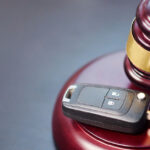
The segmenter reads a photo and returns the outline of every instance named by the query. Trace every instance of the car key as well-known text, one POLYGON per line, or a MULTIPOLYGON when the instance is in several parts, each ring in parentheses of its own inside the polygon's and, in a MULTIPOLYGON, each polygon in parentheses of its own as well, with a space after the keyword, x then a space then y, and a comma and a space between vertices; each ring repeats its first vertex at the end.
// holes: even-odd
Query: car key
POLYGON ((75 85, 71 85, 67 90, 64 95, 62 102, 62 108, 64 115, 65 115, 73 119, 86 124, 106 129, 127 133, 136 133, 141 132, 144 128, 146 124, 146 113, 148 109, 149 104, 149 100, 150 98, 148 94, 138 91, 133 90, 114 87, 98 85, 86 84, 77 84, 75 85))

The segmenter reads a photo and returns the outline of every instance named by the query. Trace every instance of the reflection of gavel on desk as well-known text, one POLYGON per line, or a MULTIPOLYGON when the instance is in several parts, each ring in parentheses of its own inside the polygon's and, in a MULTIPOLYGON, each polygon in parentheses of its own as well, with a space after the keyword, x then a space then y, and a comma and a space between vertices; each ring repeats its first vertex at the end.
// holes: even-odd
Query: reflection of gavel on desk
POLYGON ((62 110, 62 99, 65 92, 69 85, 77 83, 87 83, 107 85, 138 90, 150 93, 149 86, 150 88, 150 41, 150 7, 150 0, 142 0, 137 10, 136 17, 133 23, 129 36, 127 43, 127 57, 123 51, 100 57, 92 61, 83 67, 74 74, 63 87, 58 97, 55 107, 53 117, 53 133, 55 141, 59 149, 64 150, 74 150, 72 149, 81 150, 85 150, 116 149, 114 150, 123 149, 134 149, 145 148, 150 149, 150 126, 148 125, 145 130, 141 133, 136 135, 122 133, 108 130, 87 125, 78 122, 74 120, 68 118, 63 115, 62 110))

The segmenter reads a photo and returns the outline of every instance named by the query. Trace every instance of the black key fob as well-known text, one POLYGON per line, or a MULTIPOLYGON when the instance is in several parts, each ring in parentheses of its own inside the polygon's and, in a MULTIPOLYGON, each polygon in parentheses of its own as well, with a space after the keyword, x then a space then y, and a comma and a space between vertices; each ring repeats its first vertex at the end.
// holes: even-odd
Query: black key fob
POLYGON ((69 87, 64 95, 62 103, 63 114, 73 119, 86 124, 95 126, 106 129, 127 133, 137 133, 143 130, 145 126, 146 122, 146 113, 148 108, 149 100, 150 96, 145 93, 133 90, 114 87, 98 85, 86 84, 75 84, 77 85, 72 85, 69 87))

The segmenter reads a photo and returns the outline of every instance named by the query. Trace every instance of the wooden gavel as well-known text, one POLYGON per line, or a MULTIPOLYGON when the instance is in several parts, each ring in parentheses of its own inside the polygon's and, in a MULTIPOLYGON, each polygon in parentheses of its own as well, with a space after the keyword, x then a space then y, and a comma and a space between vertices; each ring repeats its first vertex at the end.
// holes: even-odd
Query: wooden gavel
POLYGON ((150 87, 150 0, 142 0, 139 5, 136 12, 136 17, 133 22, 132 25, 131 30, 129 34, 129 38, 128 38, 126 50, 127 50, 127 56, 125 60, 125 70, 128 77, 135 83, 143 87, 150 87))

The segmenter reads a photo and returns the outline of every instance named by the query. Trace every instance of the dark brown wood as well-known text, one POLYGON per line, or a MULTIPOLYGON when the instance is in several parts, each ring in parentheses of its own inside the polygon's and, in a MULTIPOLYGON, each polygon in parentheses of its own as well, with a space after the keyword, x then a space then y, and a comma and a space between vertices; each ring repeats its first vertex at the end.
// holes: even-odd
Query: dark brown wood
POLYGON ((140 28, 141 28, 142 32, 146 33, 145 34, 150 36, 150 0, 141 0, 141 1, 137 9, 136 14, 136 19, 138 23, 140 28))
POLYGON ((135 149, 140 148, 146 148, 150 149, 150 126, 147 127, 143 133, 135 135, 125 134, 111 131, 86 125, 72 120, 64 116, 62 112, 62 98, 66 89, 70 84, 77 83, 92 83, 122 87, 123 88, 127 88, 144 91, 150 93, 150 90, 145 90, 142 88, 135 86, 127 77, 124 71, 124 66, 123 68, 124 63, 123 61, 125 57, 125 52, 120 52, 108 55, 100 57, 83 67, 71 77, 62 89, 59 95, 54 109, 53 118, 53 135, 57 145, 60 150, 97 150, 106 149, 117 150, 121 149, 123 150, 126 148, 131 148, 135 149))
POLYGON ((134 37, 139 44, 143 47, 148 50, 150 50, 150 0, 142 0, 137 9, 136 13, 136 17, 132 27, 132 32, 134 37))
POLYGON ((128 58, 129 57, 126 57, 124 63, 124 65, 125 71, 129 79, 138 86, 142 86, 144 88, 150 88, 150 74, 147 73, 139 69, 132 64, 128 58))

